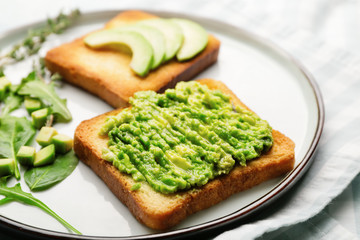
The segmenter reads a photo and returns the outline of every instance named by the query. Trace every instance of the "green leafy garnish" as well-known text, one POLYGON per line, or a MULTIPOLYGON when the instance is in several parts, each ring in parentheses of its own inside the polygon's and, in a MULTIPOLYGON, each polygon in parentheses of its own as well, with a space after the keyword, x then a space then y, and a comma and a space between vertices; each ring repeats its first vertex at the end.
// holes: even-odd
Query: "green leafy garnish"
POLYGON ((18 92, 24 84, 30 81, 37 80, 39 80, 37 76, 37 71, 32 71, 27 77, 22 79, 21 84, 17 85, 12 85, 7 93, 3 102, 3 105, 1 109, 0 116, 5 116, 9 114, 20 107, 24 101, 24 100, 23 96, 19 95, 18 92))
POLYGON ((22 97, 17 94, 13 92, 10 92, 8 96, 6 97, 4 101, 4 105, 2 109, 1 110, 1 116, 5 116, 9 114, 11 112, 17 109, 22 105, 23 101, 23 97, 22 97))
POLYGON ((52 19, 48 19, 46 25, 42 27, 37 29, 33 29, 29 30, 27 35, 23 41, 18 44, 14 45, 10 51, 5 54, 0 56, 0 70, 1 72, 1 67, 7 64, 20 61, 34 54, 38 53, 42 45, 50 34, 59 34, 69 27, 80 14, 78 9, 72 11, 67 15, 61 12, 56 18, 52 19))
POLYGON ((31 191, 39 191, 47 189, 59 182, 60 182, 70 175, 76 167, 78 163, 78 159, 75 154, 73 150, 64 155, 58 155, 54 163, 53 164, 41 167, 32 168, 26 171, 24 175, 25 180, 31 191))
POLYGON ((2 205, 8 203, 12 201, 16 201, 25 204, 34 206, 40 208, 54 218, 69 230, 75 233, 80 234, 82 233, 80 232, 68 223, 53 211, 46 205, 41 201, 33 196, 32 194, 24 192, 21 188, 20 183, 18 183, 14 186, 12 187, 8 187, 6 183, 7 179, 6 177, 2 177, 4 178, 0 178, 0 195, 4 195, 4 198, 0 200, 0 205, 2 205))
MULTIPOLYGON (((3 105, 0 112, 0 116, 5 116, 17 109, 22 105, 24 99, 23 98, 23 97, 18 95, 17 92, 20 87, 20 85, 11 85, 8 90, 9 91, 5 92, 3 99, 2 98, 3 105)), ((0 102, 1 104, 1 99, 0 102)))
POLYGON ((54 83, 47 84, 39 80, 35 80, 31 81, 25 83, 18 92, 21 95, 29 95, 40 99, 43 101, 48 102, 51 106, 52 113, 54 114, 58 122, 69 122, 72 118, 71 114, 66 105, 66 100, 59 97, 55 91, 54 87, 54 83))
POLYGON ((16 155, 21 146, 28 145, 32 139, 35 133, 35 130, 32 125, 31 122, 24 117, 22 118, 12 116, 0 117, 0 158, 11 158, 15 160, 15 175, 16 179, 20 179, 20 173, 17 162, 16 155))
MULTIPOLYGON (((24 96, 37 97, 45 107, 49 108, 51 113, 47 125, 52 125, 52 120, 55 116, 57 121, 62 122, 66 122, 71 121, 72 117, 66 105, 66 100, 60 98, 55 91, 54 87, 62 77, 58 73, 51 76, 45 66, 43 57, 33 63, 33 71, 17 85, 7 85, 1 89, 0 112, 0 158, 10 158, 15 160, 15 168, 14 175, 18 181, 20 178, 20 172, 16 155, 21 146, 29 145, 36 132, 31 122, 25 118, 10 116, 11 112, 21 107, 24 101, 24 96)), ((0 52, 0 77, 6 76, 4 72, 7 65, 20 61, 39 52, 40 48, 50 34, 59 34, 69 27, 80 14, 79 10, 74 10, 68 15, 61 13, 54 19, 48 19, 46 25, 41 28, 29 30, 25 39, 5 53, 0 52)), ((25 174, 25 180, 32 190, 37 191, 46 189, 61 181, 71 174, 79 162, 72 150, 68 153, 57 157, 54 164, 49 166, 30 169, 25 174)), ((78 230, 73 227, 54 212, 42 202, 31 194, 23 191, 19 183, 12 187, 7 187, 7 177, 0 178, 0 195, 4 196, 0 201, 0 206, 10 202, 15 201, 40 208, 58 221, 71 232, 81 234, 78 230)))

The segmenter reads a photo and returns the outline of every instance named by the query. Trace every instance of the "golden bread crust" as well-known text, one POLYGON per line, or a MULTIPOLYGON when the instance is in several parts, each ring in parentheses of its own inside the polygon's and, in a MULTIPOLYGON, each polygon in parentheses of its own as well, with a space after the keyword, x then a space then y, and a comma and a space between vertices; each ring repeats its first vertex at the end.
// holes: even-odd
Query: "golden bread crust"
MULTIPOLYGON (((209 66, 214 63, 217 59, 220 46, 220 42, 213 36, 209 34, 209 41, 207 47, 201 53, 191 60, 184 62, 179 62, 174 59, 162 65, 143 78, 138 76, 131 70, 129 65, 131 58, 129 54, 119 51, 100 49, 97 50, 86 47, 83 41, 84 36, 69 43, 63 44, 47 52, 45 59, 47 68, 53 73, 57 72, 61 74, 65 80, 90 92, 100 97, 114 107, 123 107, 128 105, 128 100, 135 92, 145 90, 161 91, 174 86, 177 82, 189 80, 209 66)), ((156 16, 140 11, 126 11, 121 13, 107 23, 105 28, 120 26, 124 24, 150 18, 155 18, 156 16)))
MULTIPOLYGON (((250 188, 272 178, 280 176, 292 170, 294 163, 294 143, 288 138, 274 129, 273 134, 274 143, 270 151, 258 158, 249 162, 246 167, 237 165, 229 174, 217 178, 211 181, 202 187, 174 194, 167 195, 156 192, 146 183, 142 183, 140 190, 136 191, 131 191, 131 187, 135 182, 130 176, 120 173, 111 163, 107 162, 101 158, 101 151, 107 145, 108 137, 98 135, 100 129, 107 116, 119 113, 123 109, 118 109, 82 122, 76 129, 74 139, 74 149, 79 158, 85 163, 90 166, 93 170, 107 185, 110 189, 129 209, 138 220, 153 229, 167 229, 173 227, 189 215, 209 207, 227 198, 233 194, 250 188)), ((223 83, 210 79, 200 79, 199 82, 206 85, 211 89, 218 89, 228 94, 235 105, 239 105, 246 107, 223 83)))

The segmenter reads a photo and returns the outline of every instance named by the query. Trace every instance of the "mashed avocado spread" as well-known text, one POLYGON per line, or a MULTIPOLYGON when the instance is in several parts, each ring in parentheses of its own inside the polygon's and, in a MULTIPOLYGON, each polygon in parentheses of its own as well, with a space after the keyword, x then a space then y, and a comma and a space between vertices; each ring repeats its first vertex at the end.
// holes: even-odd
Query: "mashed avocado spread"
POLYGON ((272 129, 266 121, 261 119, 255 114, 238 106, 234 107, 227 95, 218 90, 210 90, 207 86, 194 82, 179 82, 175 89, 168 89, 162 95, 152 91, 137 92, 130 100, 131 107, 124 110, 116 116, 109 117, 102 128, 100 134, 109 134, 108 148, 103 149, 103 158, 111 163, 122 172, 129 174, 137 181, 147 181, 154 190, 167 194, 197 186, 201 186, 217 176, 228 173, 234 166, 236 161, 241 165, 245 166, 247 160, 254 159, 270 149, 273 143, 272 134, 272 129))

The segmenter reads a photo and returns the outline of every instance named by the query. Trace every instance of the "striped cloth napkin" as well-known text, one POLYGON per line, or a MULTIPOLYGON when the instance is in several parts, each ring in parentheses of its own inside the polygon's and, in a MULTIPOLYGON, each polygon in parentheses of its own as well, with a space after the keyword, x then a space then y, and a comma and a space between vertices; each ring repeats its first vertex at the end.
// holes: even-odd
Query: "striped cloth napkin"
MULTIPOLYGON (((354 0, 310 0, 298 1, 276 0, 272 1, 262 0, 255 1, 247 0, 197 0, 167 1, 159 0, 147 1, 143 0, 123 1, 110 0, 101 2, 82 0, 74 1, 70 0, 56 1, 34 0, 29 3, 21 2, 21 10, 14 4, 17 13, 24 11, 21 19, 30 18, 28 13, 37 12, 39 20, 51 14, 55 15, 59 9, 79 7, 83 12, 104 9, 136 9, 172 11, 212 18, 235 25, 255 33, 283 48, 300 61, 315 77, 323 96, 326 112, 326 120, 322 138, 312 166, 299 182, 276 203, 278 207, 273 209, 267 209, 248 223, 218 234, 214 239, 356 239, 360 239, 360 82, 360 1, 354 0), (334 216, 333 206, 342 200, 346 199, 348 215, 352 227, 342 225, 334 216)), ((6 28, 9 24, 0 21, 0 26, 6 28)), ((0 5, 12 6, 5 2, 0 5)))

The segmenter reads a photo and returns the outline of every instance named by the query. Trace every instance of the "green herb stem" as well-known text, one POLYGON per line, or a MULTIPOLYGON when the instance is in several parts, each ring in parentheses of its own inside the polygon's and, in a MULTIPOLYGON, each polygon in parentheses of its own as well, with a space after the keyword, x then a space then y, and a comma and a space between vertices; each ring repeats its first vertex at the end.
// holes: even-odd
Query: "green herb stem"
POLYGON ((50 34, 60 34, 71 25, 80 14, 80 11, 76 9, 72 11, 67 15, 61 12, 58 16, 53 19, 48 19, 46 24, 43 28, 33 29, 29 30, 27 35, 23 41, 13 46, 10 51, 0 56, 0 71, 3 66, 16 62, 20 61, 28 57, 37 53, 40 49, 42 45, 50 34))

